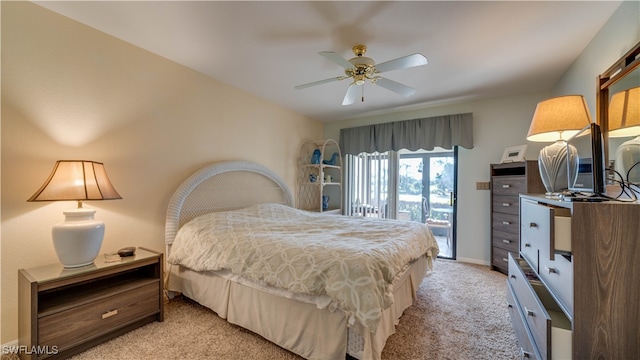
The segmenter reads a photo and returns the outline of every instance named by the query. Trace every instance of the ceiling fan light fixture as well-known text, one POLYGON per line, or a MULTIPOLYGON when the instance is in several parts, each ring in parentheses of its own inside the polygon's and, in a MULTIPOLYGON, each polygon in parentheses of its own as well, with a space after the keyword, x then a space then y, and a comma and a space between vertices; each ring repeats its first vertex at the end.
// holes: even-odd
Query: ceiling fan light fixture
POLYGON ((364 75, 355 75, 354 78, 354 84, 357 85, 362 85, 364 84, 366 80, 366 76, 364 75))

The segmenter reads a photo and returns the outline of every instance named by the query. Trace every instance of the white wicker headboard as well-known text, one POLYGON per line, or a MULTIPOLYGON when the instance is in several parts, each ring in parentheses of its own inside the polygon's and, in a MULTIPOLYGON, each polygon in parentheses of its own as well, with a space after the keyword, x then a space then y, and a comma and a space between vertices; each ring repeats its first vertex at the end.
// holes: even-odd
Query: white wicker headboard
POLYGON ((227 161, 209 165, 194 173, 183 182, 171 197, 166 215, 165 234, 165 241, 168 253, 180 227, 191 219, 207 213, 237 209, 264 203, 279 203, 294 207, 293 197, 286 184, 280 177, 270 170, 260 165, 254 163, 241 161, 227 161))

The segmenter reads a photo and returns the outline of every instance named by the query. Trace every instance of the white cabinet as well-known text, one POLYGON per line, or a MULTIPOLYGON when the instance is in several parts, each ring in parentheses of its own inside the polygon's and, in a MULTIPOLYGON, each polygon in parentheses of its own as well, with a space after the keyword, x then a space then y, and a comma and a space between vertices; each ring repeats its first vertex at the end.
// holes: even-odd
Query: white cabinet
POLYGON ((305 210, 321 212, 328 212, 342 214, 342 157, 338 143, 334 140, 328 138, 327 140, 309 141, 303 143, 300 150, 300 156, 298 162, 298 196, 297 198, 298 208, 305 210))

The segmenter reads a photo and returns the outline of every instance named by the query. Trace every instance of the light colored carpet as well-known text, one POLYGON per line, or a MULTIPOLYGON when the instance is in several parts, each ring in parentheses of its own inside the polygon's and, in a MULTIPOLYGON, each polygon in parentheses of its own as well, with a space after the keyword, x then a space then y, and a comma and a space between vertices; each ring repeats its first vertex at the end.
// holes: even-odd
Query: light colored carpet
MULTIPOLYGON (((511 327, 506 306, 506 287, 504 275, 489 270, 488 267, 438 259, 434 265, 434 271, 428 274, 418 290, 418 299, 414 305, 405 311, 395 334, 388 339, 382 358, 388 359, 518 359, 518 349, 514 332, 511 327)), ((180 358, 199 359, 299 359, 301 358, 279 347, 248 331, 228 323, 209 310, 189 300, 181 299, 166 303, 165 322, 150 324, 78 355, 72 360, 117 359, 176 359, 180 358)))

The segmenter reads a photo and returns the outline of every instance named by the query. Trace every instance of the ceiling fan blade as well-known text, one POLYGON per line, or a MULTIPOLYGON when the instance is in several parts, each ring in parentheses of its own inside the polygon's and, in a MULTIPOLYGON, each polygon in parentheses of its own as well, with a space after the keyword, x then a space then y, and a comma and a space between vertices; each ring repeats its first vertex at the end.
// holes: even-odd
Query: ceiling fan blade
POLYGON ((345 78, 341 76, 340 77, 336 77, 322 80, 309 83, 296 86, 293 88, 297 90, 306 88, 331 82, 335 81, 342 80, 345 78))
POLYGON ((384 78, 378 78, 375 83, 375 84, 380 86, 388 90, 392 91, 401 95, 405 97, 408 97, 412 95, 416 92, 416 89, 410 87, 402 84, 395 81, 384 78))
POLYGON ((351 83, 348 88, 342 103, 342 105, 350 105, 354 103, 358 95, 358 91, 361 87, 359 86, 354 83, 351 83))
POLYGON ((391 60, 375 65, 376 72, 380 73, 394 70, 407 68, 424 65, 428 63, 427 59, 424 55, 416 53, 414 54, 391 60))
POLYGON ((345 68, 346 69, 355 69, 355 66, 352 64, 346 59, 340 55, 334 52, 328 51, 323 51, 318 53, 318 54, 335 63, 345 68))

